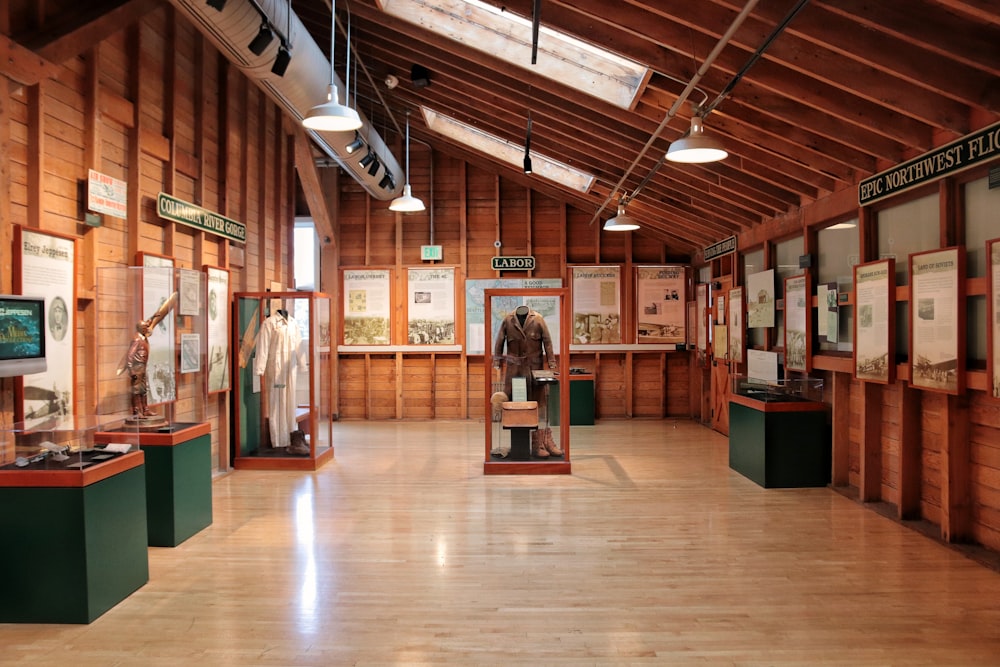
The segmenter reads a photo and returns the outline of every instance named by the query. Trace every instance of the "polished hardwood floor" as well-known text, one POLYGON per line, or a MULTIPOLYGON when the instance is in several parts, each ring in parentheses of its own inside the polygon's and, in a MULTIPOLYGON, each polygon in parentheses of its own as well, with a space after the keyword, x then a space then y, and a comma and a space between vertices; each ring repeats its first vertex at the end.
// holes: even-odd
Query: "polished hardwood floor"
MULTIPOLYGON (((726 438, 686 421, 620 421, 573 429, 571 476, 483 476, 483 425, 472 422, 389 423, 343 422, 335 425, 336 459, 316 472, 236 472, 214 483, 214 524, 176 548, 150 548, 150 582, 90 625, 0 625, 0 664, 51 665, 512 665, 1000 665, 1000 574, 828 489, 765 490, 728 469, 726 438)), ((56 563, 25 563, 24 571, 2 576, 40 576, 56 563)))

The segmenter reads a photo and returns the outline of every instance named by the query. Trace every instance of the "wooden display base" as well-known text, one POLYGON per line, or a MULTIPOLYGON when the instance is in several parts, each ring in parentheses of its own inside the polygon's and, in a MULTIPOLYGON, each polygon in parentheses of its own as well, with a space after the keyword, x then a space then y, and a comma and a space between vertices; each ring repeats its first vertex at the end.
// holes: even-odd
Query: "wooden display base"
POLYGON ((333 458, 334 448, 330 447, 316 454, 315 458, 307 456, 294 456, 290 455, 280 456, 241 456, 234 459, 234 468, 238 470, 285 470, 312 471, 316 470, 333 458))
POLYGON ((562 460, 556 460, 506 461, 484 461, 484 474, 489 475, 514 474, 534 474, 539 475, 562 474, 571 474, 571 462, 562 460))

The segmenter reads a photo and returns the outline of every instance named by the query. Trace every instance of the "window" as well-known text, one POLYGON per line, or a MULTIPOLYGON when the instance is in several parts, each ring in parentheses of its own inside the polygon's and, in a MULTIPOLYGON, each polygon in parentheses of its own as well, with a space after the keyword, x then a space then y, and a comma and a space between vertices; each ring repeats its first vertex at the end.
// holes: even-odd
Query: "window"
POLYGON ((293 241, 294 267, 294 281, 295 289, 301 291, 318 291, 320 283, 319 274, 319 246, 314 223, 311 219, 297 218, 295 222, 293 241))

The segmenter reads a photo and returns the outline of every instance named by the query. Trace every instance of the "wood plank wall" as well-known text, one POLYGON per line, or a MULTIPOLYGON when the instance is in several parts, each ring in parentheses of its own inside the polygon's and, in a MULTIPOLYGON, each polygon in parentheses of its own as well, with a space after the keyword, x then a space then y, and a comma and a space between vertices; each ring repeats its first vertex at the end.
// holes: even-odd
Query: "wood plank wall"
MULTIPOLYGON (((4 245, 1 290, 11 291, 11 230, 17 225, 80 239, 82 251, 77 259, 77 375, 80 379, 74 411, 78 414, 96 414, 122 379, 101 379, 107 370, 97 368, 97 346, 111 339, 129 341, 134 323, 112 317, 97 323, 95 299, 100 268, 134 266, 139 252, 172 257, 175 267, 199 270, 206 264, 231 269, 231 290, 264 290, 272 280, 287 284, 293 169, 288 138, 292 130, 276 105, 221 57, 188 22, 180 20, 167 3, 135 3, 142 16, 127 26, 101 26, 109 35, 98 43, 77 44, 77 54, 64 62, 40 64, 34 80, 23 74, 0 73, 0 144, 3 148, 0 220, 4 245), (156 214, 155 197, 162 191, 246 223, 249 238, 245 247, 189 227, 162 221, 156 214), (128 220, 104 216, 100 228, 82 224, 78 185, 92 168, 128 183, 128 220)), ((229 468, 229 393, 214 394, 204 405, 203 392, 179 375, 175 418, 201 418, 211 423, 213 456, 220 470, 229 468)), ((10 25, 31 15, 28 0, 0 4, 0 23, 6 36, 28 28, 44 32, 45 25, 10 25)), ((11 379, 1 380, 0 420, 12 421, 11 379)))
MULTIPOLYGON (((568 278, 566 264, 614 264, 622 266, 623 288, 629 291, 633 265, 665 262, 663 246, 639 235, 606 233, 590 221, 594 212, 570 208, 528 187, 417 143, 412 146, 410 178, 414 193, 423 199, 429 210, 418 214, 398 215, 388 210, 388 202, 374 201, 351 179, 341 179, 339 265, 344 268, 389 268, 394 270, 396 301, 392 325, 394 346, 406 345, 406 321, 400 300, 406 268, 422 265, 419 246, 431 243, 431 202, 433 201, 433 243, 444 247, 441 265, 455 267, 459 316, 464 321, 464 280, 499 277, 568 278), (494 272, 489 265, 499 239, 503 255, 534 255, 537 269, 532 272, 494 272)), ((341 353, 339 366, 340 398, 338 409, 340 419, 481 419, 484 411, 483 355, 397 351, 390 353, 341 353)), ((611 353, 573 353, 570 363, 596 372, 596 414, 600 418, 687 416, 688 354, 683 352, 619 352, 611 353)), ((464 338, 464 326, 459 326, 459 336, 464 338)))

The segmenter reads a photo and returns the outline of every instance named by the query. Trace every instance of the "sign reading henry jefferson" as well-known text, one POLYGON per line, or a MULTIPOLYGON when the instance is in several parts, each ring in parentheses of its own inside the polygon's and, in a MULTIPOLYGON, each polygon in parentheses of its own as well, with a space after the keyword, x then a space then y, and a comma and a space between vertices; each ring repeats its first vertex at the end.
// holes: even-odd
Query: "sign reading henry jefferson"
POLYGON ((157 212, 159 217, 186 225, 242 243, 246 243, 246 225, 216 213, 160 192, 157 198, 157 212))
POLYGON ((965 169, 1000 155, 1000 122, 940 147, 866 179, 859 184, 859 205, 863 206, 922 184, 965 169))

